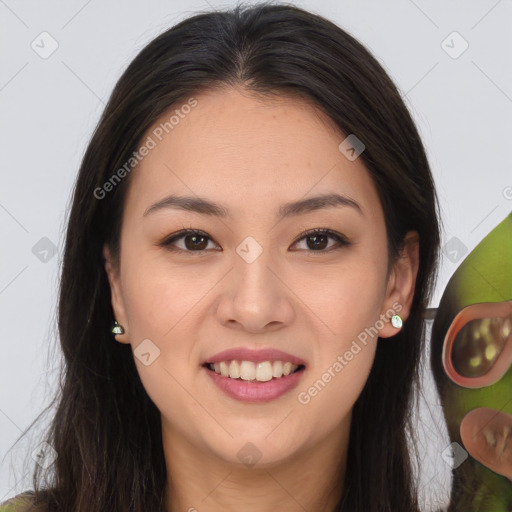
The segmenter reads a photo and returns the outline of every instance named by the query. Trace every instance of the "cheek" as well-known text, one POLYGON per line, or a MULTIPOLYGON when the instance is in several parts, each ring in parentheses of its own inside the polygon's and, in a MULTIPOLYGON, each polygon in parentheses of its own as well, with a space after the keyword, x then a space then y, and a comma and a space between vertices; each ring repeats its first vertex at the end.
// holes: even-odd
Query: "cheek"
POLYGON ((130 325, 130 331, 137 337, 153 337, 160 340, 172 335, 175 330, 179 330, 180 325, 186 317, 186 323, 192 317, 206 290, 211 289, 215 281, 211 273, 194 271, 193 266, 175 266, 163 257, 155 258, 150 251, 135 250, 130 253, 127 249, 124 263, 123 289, 126 309, 130 325))
POLYGON ((374 326, 379 319, 385 296, 386 282, 385 270, 382 265, 378 265, 363 256, 356 254, 341 265, 304 275, 303 296, 308 305, 316 312, 325 325, 325 331, 327 335, 343 344, 352 340, 360 333, 374 326))
POLYGON ((297 392, 297 399, 300 405, 303 420, 301 428, 308 429, 316 436, 323 436, 346 420, 363 389, 370 373, 374 359, 376 347, 375 341, 368 341, 364 343, 355 338, 338 338, 337 344, 324 344, 320 360, 307 375, 301 387, 297 392))
POLYGON ((199 422, 201 412, 185 390, 190 388, 191 370, 196 361, 191 361, 197 339, 194 329, 190 327, 197 324, 198 306, 206 291, 214 286, 213 277, 203 276, 193 271, 191 266, 184 270, 172 266, 162 258, 154 258, 149 251, 135 250, 129 252, 127 243, 123 263, 123 291, 127 316, 129 320, 130 341, 134 355, 134 360, 143 386, 151 399, 167 418, 172 418, 173 424, 178 425, 185 417, 189 423, 194 416, 199 422), (143 341, 149 348, 151 363, 147 366, 138 355, 143 341))
POLYGON ((303 286, 305 301, 317 314, 312 330, 317 331, 312 371, 299 392, 298 401, 306 407, 311 407, 321 412, 319 417, 324 418, 325 428, 338 422, 350 411, 361 392, 368 378, 374 360, 377 343, 377 334, 385 288, 385 270, 383 266, 373 263, 361 256, 356 256, 345 265, 326 273, 308 276, 303 286), (306 294, 308 289, 313 291, 306 294))

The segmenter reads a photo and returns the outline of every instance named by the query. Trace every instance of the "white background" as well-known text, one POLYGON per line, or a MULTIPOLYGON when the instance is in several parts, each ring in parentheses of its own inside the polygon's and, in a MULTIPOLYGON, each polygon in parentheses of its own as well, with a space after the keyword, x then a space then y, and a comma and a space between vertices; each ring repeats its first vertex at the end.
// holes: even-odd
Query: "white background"
MULTIPOLYGON (((163 30, 200 10, 233 6, 236 2, 154 0, 141 2, 115 0, 31 1, 0 0, 0 141, 0 316, 0 501, 31 487, 31 466, 22 464, 24 456, 36 447, 38 439, 22 440, 10 451, 12 444, 48 402, 54 391, 59 352, 54 350, 56 295, 68 201, 84 149, 117 78, 142 47, 163 30), (56 51, 45 60, 30 47, 44 30, 59 43, 56 51), (35 244, 45 236, 56 246, 57 253, 45 263, 31 251, 35 244)), ((415 118, 427 150, 441 200, 444 243, 455 236, 469 251, 512 210, 511 136, 512 106, 511 28, 512 2, 505 0, 421 1, 313 0, 292 2, 329 18, 363 42, 375 55, 396 82, 415 118), (456 30, 470 46, 457 58, 452 58, 443 47, 456 54, 465 42, 451 34, 456 30)), ((420 430, 427 459, 421 478, 424 490, 424 507, 426 511, 447 500, 450 483, 449 469, 439 455, 448 443, 433 386, 427 371, 420 430)), ((448 280, 460 262, 444 256, 432 308, 437 305, 448 280)))

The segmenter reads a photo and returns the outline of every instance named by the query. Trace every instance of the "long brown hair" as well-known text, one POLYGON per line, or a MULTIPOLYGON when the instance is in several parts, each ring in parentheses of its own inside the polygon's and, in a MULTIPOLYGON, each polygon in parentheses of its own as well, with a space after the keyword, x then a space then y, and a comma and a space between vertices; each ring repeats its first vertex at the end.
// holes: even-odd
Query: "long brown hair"
POLYGON ((386 222, 390 261, 397 256, 407 230, 417 230, 420 241, 420 263, 410 317, 392 342, 379 343, 372 371, 353 409, 347 465, 342 498, 335 511, 383 512, 417 512, 418 508, 407 435, 413 436, 409 415, 424 338, 422 314, 428 303, 438 258, 439 237, 438 206, 433 180, 420 136, 398 90, 377 60, 353 37, 323 17, 286 4, 262 3, 251 6, 239 5, 233 9, 194 15, 158 36, 139 53, 119 79, 84 154, 73 194, 65 244, 58 305, 60 344, 64 358, 60 388, 53 401, 57 409, 45 439, 59 454, 42 485, 43 469, 36 464, 33 477, 36 502, 54 512, 162 512, 167 477, 163 451, 159 411, 147 395, 136 370, 130 345, 115 343, 110 333, 113 320, 110 292, 102 254, 103 244, 109 242, 114 258, 119 255, 119 240, 124 200, 130 181, 129 175, 99 200, 97 191, 136 151, 146 130, 171 107, 206 89, 241 85, 254 93, 300 97, 312 102, 332 119, 342 134, 354 134, 366 145, 361 157, 377 187, 386 222))

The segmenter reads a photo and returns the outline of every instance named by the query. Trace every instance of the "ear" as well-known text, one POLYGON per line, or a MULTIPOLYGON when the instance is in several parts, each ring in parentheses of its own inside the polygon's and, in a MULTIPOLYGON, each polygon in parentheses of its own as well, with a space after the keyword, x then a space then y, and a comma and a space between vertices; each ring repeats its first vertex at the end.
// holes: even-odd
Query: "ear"
POLYGON ((384 321, 384 327, 379 330, 379 336, 384 338, 393 336, 400 331, 392 325, 390 319, 393 314, 399 315, 404 323, 408 317, 413 299, 414 295, 417 274, 419 266, 419 237, 417 231, 409 231, 404 238, 403 246, 397 259, 394 263, 389 273, 386 294, 381 317, 384 321))
POLYGON ((119 334, 115 335, 116 341, 129 344, 128 335, 128 326, 120 281, 119 270, 114 264, 113 262, 108 244, 105 244, 103 248, 103 255, 105 259, 105 268, 109 281, 111 293, 111 302, 115 318, 120 325, 124 328, 125 334, 119 334))

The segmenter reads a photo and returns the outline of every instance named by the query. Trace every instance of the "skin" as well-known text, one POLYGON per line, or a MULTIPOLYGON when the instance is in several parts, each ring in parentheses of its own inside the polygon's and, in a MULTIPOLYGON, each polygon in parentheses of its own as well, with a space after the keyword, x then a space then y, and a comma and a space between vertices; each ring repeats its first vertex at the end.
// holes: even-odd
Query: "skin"
MULTIPOLYGON (((113 264, 107 245, 104 249, 115 317, 127 332, 115 338, 135 348, 146 338, 159 348, 161 354, 147 367, 134 357, 141 381, 161 413, 163 445, 168 474, 167 511, 243 511, 249 512, 333 510, 341 495, 340 483, 344 476, 352 407, 364 386, 374 358, 377 340, 376 336, 306 405, 299 404, 297 394, 309 388, 351 345, 361 331, 372 325, 397 302, 402 320, 407 321, 418 267, 417 233, 409 232, 401 255, 388 270, 386 229, 377 191, 361 159, 350 161, 337 149, 345 137, 322 112, 302 100, 283 98, 262 100, 241 89, 228 89, 195 95, 198 105, 143 159, 131 177, 122 223, 120 269, 113 264), (244 403, 225 396, 213 383, 201 364, 219 351, 240 346, 251 348, 277 348, 305 359, 306 369, 298 388, 264 405, 244 403), (220 218, 171 208, 161 209, 144 216, 146 209, 170 194, 206 197, 229 208, 232 217, 220 218), (279 220, 276 212, 283 203, 334 191, 359 203, 362 212, 351 206, 330 207, 279 220), (157 244, 183 228, 199 229, 208 234, 201 256, 194 247, 187 252, 173 252, 157 244), (324 248, 316 251, 311 238, 299 238, 303 231, 315 228, 331 229, 346 236, 353 245, 338 247, 336 240, 327 237, 324 248), (248 235, 254 238, 264 250, 254 262, 248 264, 235 250, 248 235), (243 464, 237 453, 249 442, 257 448, 260 458, 250 468, 243 464)), ((378 334, 385 339, 398 331, 387 320, 378 334)), ((174 247, 186 251, 185 238, 174 242, 174 247)))

